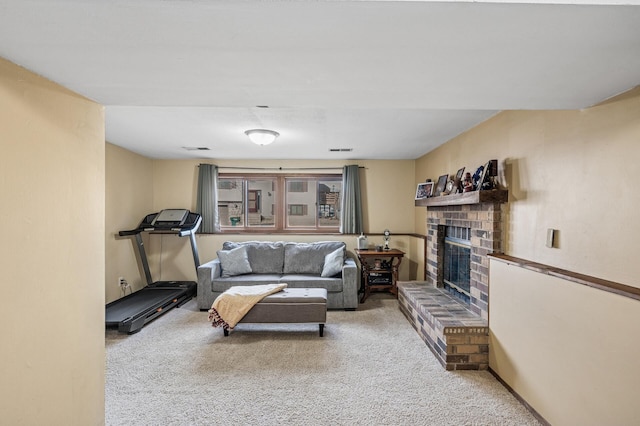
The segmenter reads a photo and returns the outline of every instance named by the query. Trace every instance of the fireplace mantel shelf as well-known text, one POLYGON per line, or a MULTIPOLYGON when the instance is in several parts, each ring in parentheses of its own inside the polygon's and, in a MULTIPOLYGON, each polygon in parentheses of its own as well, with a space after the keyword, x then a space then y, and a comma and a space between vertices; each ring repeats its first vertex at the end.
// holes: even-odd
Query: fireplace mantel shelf
POLYGON ((508 201, 508 190, 504 189, 499 189, 495 190, 485 190, 454 194, 415 200, 415 207, 443 206, 464 205, 486 203, 504 203, 508 201))

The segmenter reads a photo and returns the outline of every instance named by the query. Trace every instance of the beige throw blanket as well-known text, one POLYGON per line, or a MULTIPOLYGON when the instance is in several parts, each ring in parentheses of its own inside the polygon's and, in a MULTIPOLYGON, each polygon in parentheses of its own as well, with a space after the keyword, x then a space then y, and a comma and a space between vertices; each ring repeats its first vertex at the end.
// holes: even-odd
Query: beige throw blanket
POLYGON ((209 313, 209 319, 212 323, 212 327, 222 327, 226 330, 233 329, 252 307, 268 295, 281 291, 288 286, 285 282, 281 284, 272 284, 249 286, 235 286, 230 288, 217 297, 213 303, 209 313))

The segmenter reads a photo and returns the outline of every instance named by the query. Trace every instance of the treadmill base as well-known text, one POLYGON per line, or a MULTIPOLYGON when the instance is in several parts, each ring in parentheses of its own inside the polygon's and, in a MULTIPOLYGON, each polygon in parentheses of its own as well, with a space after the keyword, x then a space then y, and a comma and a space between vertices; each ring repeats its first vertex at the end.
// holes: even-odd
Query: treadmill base
POLYGON ((117 327, 119 332, 133 334, 139 331, 146 324, 175 307, 179 307, 195 296, 197 284, 193 282, 164 281, 154 283, 138 291, 106 305, 105 318, 106 327, 117 327))

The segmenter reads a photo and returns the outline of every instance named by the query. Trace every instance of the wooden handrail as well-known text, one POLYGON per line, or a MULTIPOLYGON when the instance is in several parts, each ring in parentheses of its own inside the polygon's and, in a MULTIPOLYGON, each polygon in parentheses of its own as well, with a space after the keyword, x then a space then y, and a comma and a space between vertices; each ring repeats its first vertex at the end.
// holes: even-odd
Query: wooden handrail
POLYGON ((604 291, 616 294, 636 300, 640 300, 640 288, 635 287, 586 275, 543 264, 503 254, 494 254, 487 255, 491 258, 508 264, 517 266, 540 273, 561 278, 579 284, 584 285, 604 291))

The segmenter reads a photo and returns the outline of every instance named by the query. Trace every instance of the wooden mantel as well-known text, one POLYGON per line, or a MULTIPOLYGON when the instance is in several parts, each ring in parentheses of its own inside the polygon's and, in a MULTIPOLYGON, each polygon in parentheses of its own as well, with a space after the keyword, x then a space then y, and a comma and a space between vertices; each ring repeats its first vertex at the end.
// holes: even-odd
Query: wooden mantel
POLYGON ((486 203, 504 203, 508 201, 508 190, 504 189, 495 189, 493 190, 486 190, 474 191, 463 193, 453 194, 427 198, 423 199, 415 200, 415 207, 441 206, 464 205, 486 203))

